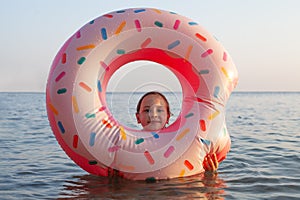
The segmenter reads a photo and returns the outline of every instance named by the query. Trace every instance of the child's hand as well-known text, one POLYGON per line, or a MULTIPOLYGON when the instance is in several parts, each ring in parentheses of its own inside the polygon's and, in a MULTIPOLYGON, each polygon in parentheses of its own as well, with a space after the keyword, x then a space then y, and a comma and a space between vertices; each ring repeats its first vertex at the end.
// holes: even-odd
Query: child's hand
POLYGON ((215 153, 211 154, 207 154, 204 159, 203 164, 203 169, 204 167, 205 171, 212 172, 216 172, 218 168, 219 164, 218 159, 217 161, 217 157, 215 153))

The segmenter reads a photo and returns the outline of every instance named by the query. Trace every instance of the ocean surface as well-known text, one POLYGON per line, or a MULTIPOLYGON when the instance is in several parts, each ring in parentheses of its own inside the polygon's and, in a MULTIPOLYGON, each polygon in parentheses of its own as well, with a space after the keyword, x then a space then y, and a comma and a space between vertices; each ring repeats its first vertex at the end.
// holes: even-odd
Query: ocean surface
MULTIPOLYGON (((217 174, 200 174, 192 177, 151 182, 139 181, 132 181, 116 178, 97 177, 89 174, 73 163, 60 147, 51 131, 48 121, 45 106, 45 93, 0 93, 0 199, 123 199, 219 199, 300 199, 300 93, 291 93, 235 92, 231 96, 226 108, 227 126, 232 139, 232 148, 226 159, 221 164, 217 174)), ((117 93, 109 97, 108 103, 116 118, 129 126, 136 127, 134 116, 128 118, 128 114, 134 114, 136 96, 128 94, 117 93), (119 112, 115 102, 127 98, 119 108, 124 109, 119 112)), ((181 100, 175 95, 170 97, 175 119, 180 110, 180 106, 173 106, 181 100)))

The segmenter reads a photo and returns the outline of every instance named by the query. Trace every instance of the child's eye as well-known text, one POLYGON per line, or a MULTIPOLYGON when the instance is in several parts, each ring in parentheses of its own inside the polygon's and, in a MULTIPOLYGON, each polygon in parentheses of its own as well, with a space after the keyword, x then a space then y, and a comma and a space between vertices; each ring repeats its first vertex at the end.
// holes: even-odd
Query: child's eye
POLYGON ((149 113, 150 111, 150 109, 144 109, 143 112, 149 113))

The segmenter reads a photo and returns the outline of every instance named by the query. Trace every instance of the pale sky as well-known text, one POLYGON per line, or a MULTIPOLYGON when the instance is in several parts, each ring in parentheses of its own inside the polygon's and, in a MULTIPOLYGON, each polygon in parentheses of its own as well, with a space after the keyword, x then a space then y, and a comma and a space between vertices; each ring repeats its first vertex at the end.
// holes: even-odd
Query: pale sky
MULTIPOLYGON (((222 43, 233 59, 239 72, 239 84, 235 91, 300 91, 300 0, 215 0, 209 1, 205 0, 189 0, 185 1, 173 0, 113 0, 109 1, 93 0, 23 0, 2 0, 0 10, 0 24, 1 28, 0 37, 1 50, 0 59, 0 92, 8 91, 45 92, 46 83, 51 64, 59 49, 70 36, 85 24, 91 20, 109 12, 126 8, 137 7, 152 7, 175 12, 192 19, 204 27, 222 43)), ((126 91, 126 81, 122 86, 126 91)), ((173 85, 172 78, 169 84, 173 85)), ((166 79, 163 77, 157 76, 161 79, 166 79)))

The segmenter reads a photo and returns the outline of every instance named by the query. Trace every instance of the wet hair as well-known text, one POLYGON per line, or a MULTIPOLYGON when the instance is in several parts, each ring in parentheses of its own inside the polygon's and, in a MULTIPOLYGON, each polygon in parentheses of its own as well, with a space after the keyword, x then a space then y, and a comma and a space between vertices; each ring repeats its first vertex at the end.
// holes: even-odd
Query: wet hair
POLYGON ((140 99, 137 105, 136 112, 137 113, 139 113, 141 105, 142 102, 145 97, 149 95, 157 95, 163 98, 167 105, 167 114, 171 115, 170 116, 172 115, 170 111, 170 108, 169 103, 167 99, 162 93, 155 91, 150 91, 152 92, 148 92, 143 95, 140 99))

